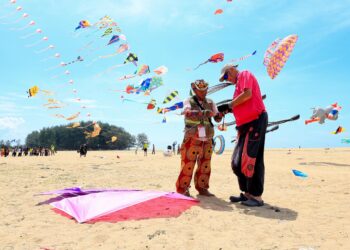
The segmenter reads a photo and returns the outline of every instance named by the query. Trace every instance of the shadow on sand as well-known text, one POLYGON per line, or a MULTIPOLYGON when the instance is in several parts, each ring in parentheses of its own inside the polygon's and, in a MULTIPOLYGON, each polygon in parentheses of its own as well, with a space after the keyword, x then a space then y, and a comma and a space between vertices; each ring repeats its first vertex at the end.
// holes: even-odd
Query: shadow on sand
POLYGON ((250 215, 265 218, 272 219, 289 221, 293 221, 297 219, 298 213, 297 212, 288 208, 284 208, 270 205, 270 204, 265 203, 264 206, 260 207, 249 207, 242 205, 239 203, 230 203, 235 206, 240 213, 245 213, 243 214, 250 215))
POLYGON ((348 164, 341 163, 327 162, 302 162, 298 164, 300 164, 300 165, 317 166, 331 166, 346 167, 350 167, 350 165, 348 164))
POLYGON ((199 206, 204 209, 216 210, 217 211, 232 212, 236 207, 235 211, 249 215, 265 218, 272 219, 288 221, 293 221, 297 219, 298 213, 292 209, 275 206, 265 203, 265 205, 261 207, 249 207, 242 205, 239 203, 232 203, 217 197, 208 197, 197 195, 196 198, 200 200, 199 206))
POLYGON ((229 202, 215 196, 213 197, 209 197, 198 195, 197 195, 196 199, 200 200, 199 206, 204 209, 207 209, 221 211, 233 211, 232 204, 229 202))

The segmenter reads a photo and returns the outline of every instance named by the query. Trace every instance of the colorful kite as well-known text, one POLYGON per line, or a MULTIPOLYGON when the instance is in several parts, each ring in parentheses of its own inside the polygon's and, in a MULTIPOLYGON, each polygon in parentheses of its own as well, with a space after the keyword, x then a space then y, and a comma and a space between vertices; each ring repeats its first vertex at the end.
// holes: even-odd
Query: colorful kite
POLYGON ((215 9, 214 15, 222 14, 223 12, 223 10, 221 9, 217 9, 216 11, 215 9))
POLYGON ((155 99, 151 99, 151 100, 147 105, 147 109, 150 110, 155 108, 156 104, 156 100, 155 99))
POLYGON ((322 125, 325 121, 325 119, 333 120, 337 120, 338 118, 338 114, 341 109, 341 107, 336 103, 335 103, 325 108, 325 109, 317 107, 318 108, 313 108, 313 113, 310 119, 309 120, 305 120, 305 125, 306 125, 313 122, 318 122, 322 125))
POLYGON ((159 75, 162 75, 167 73, 168 72, 168 68, 164 66, 161 66, 152 71, 159 75))
POLYGON ((75 31, 81 28, 82 29, 89 27, 91 27, 90 23, 88 22, 90 21, 84 20, 83 20, 79 22, 79 24, 75 29, 75 31))
POLYGON ((350 139, 346 138, 345 138, 340 141, 343 143, 350 144, 350 139))
POLYGON ((267 67, 267 72, 271 79, 274 79, 279 73, 288 59, 297 41, 298 37, 297 35, 290 35, 281 40, 279 38, 274 41, 266 51, 264 56, 264 60, 263 64, 267 67))
POLYGON ((67 118, 64 119, 71 121, 69 120, 73 120, 77 118, 80 114, 80 112, 77 112, 77 113, 67 118))
POLYGON ((134 73, 135 75, 142 76, 142 75, 150 73, 150 70, 148 65, 144 64, 142 65, 140 65, 136 71, 134 73))
POLYGON ((178 95, 178 91, 174 91, 172 92, 164 99, 163 104, 170 102, 178 95))
POLYGON ((336 131, 330 133, 334 134, 338 134, 346 131, 345 130, 343 127, 339 126, 336 130, 336 131))
POLYGON ((35 85, 35 86, 32 87, 28 89, 27 94, 28 92, 28 97, 33 97, 39 93, 40 92, 42 92, 47 95, 52 95, 53 93, 53 92, 45 90, 39 89, 39 87, 35 85))
POLYGON ((93 138, 99 136, 100 132, 101 132, 101 128, 98 123, 96 123, 92 126, 94 126, 94 130, 91 132, 85 131, 84 134, 86 135, 86 139, 91 138, 93 138))
POLYGON ((129 54, 125 60, 124 59, 124 64, 131 62, 136 66, 137 66, 138 59, 137 55, 133 53, 129 53, 129 54))
POLYGON ((50 199, 50 205, 64 214, 74 218, 79 223, 92 222, 118 222, 128 220, 137 220, 155 218, 178 217, 184 211, 197 204, 197 200, 174 192, 152 191, 117 189, 107 189, 103 188, 93 189, 83 189, 76 187, 40 193, 39 195, 59 195, 60 199, 50 199))
POLYGON ((66 127, 68 128, 76 128, 80 126, 80 123, 78 122, 76 122, 74 123, 69 126, 66 127))
POLYGON ((195 68, 193 69, 195 70, 199 68, 201 66, 209 62, 214 63, 222 62, 224 59, 224 53, 218 53, 214 55, 213 55, 206 61, 200 64, 195 68))
POLYGON ((110 141, 107 141, 106 144, 113 143, 116 141, 117 141, 117 136, 112 136, 110 141))
POLYGON ((183 107, 183 102, 179 102, 177 103, 176 103, 173 105, 169 107, 163 108, 159 108, 158 106, 157 111, 157 113, 162 114, 164 114, 168 112, 173 111, 180 109, 184 108, 183 107))
POLYGON ((117 35, 113 35, 111 39, 110 40, 107 45, 110 45, 119 41, 119 36, 117 35))
POLYGON ((130 49, 129 45, 127 44, 120 44, 120 45, 116 52, 112 54, 101 56, 98 58, 106 58, 115 56, 126 51, 130 49))

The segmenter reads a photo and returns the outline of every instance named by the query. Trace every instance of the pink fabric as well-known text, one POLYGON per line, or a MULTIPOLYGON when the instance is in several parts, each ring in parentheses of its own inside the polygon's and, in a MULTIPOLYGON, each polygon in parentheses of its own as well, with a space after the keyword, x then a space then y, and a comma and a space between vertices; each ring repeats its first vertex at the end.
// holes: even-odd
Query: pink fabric
POLYGON ((156 191, 112 191, 108 190, 110 191, 104 192, 91 193, 85 195, 62 199, 62 200, 50 203, 52 206, 68 214, 76 219, 80 223, 81 223, 109 214, 140 203, 164 196, 170 198, 175 199, 179 199, 190 200, 194 201, 196 200, 182 195, 173 193, 156 191))
POLYGON ((250 122, 258 118, 259 115, 264 111, 265 111, 265 107, 263 102, 261 96, 260 88, 256 79, 254 75, 246 70, 239 73, 235 90, 233 98, 235 98, 245 91, 245 89, 252 89, 252 98, 242 104, 237 106, 233 108, 233 113, 236 120, 237 126, 250 122))
MULTIPOLYGON (((153 218, 163 218, 176 217, 180 216, 183 212, 193 206, 198 204, 197 200, 180 199, 176 199, 170 198, 166 196, 161 197, 157 198, 138 204, 126 208, 106 215, 95 218, 86 222, 87 223, 91 224, 99 222, 104 222, 115 223, 124 221, 135 220, 139 220, 153 218)), ((59 214, 68 218, 73 219, 73 217, 60 210, 53 208, 54 211, 59 214)))

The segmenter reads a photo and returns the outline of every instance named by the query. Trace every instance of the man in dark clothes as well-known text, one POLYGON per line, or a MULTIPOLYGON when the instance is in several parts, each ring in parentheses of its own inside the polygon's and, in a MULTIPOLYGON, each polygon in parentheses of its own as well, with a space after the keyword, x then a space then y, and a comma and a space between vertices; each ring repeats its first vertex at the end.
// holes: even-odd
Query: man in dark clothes
POLYGON ((265 136, 268 120, 268 116, 262 99, 259 85, 254 75, 248 71, 245 70, 240 73, 237 69, 237 65, 227 64, 222 68, 219 80, 229 82, 236 86, 232 101, 227 107, 223 113, 232 112, 236 120, 236 128, 238 132, 237 137, 237 143, 232 156, 231 166, 238 179, 239 187, 242 192, 238 197, 234 196, 229 197, 231 202, 240 202, 244 205, 249 206, 262 206, 264 203, 261 196, 264 188, 264 152, 265 136))

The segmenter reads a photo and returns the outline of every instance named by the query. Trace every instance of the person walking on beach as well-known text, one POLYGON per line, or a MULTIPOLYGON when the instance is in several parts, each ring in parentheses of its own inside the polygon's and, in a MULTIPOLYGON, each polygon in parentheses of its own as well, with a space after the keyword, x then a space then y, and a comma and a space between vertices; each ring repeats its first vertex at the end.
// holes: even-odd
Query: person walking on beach
POLYGON ((175 156, 176 150, 176 146, 177 142, 175 142, 177 141, 173 142, 172 147, 173 153, 175 156))
POLYGON ((152 154, 155 154, 155 145, 153 143, 152 148, 152 154))
POLYGON ((264 203, 262 199, 262 194, 264 190, 264 155, 265 135, 268 121, 268 117, 261 95, 260 88, 258 82, 253 74, 246 70, 240 72, 237 68, 239 65, 227 64, 222 68, 219 80, 228 82, 235 86, 235 90, 232 101, 225 109, 224 114, 228 112, 232 112, 236 120, 236 128, 238 132, 237 139, 237 143, 233 152, 231 166, 234 173, 238 179, 239 187, 242 192, 239 196, 230 196, 230 202, 240 202, 244 205, 249 206, 262 206, 264 203))
POLYGON ((184 101, 184 109, 183 113, 185 118, 185 125, 184 138, 181 147, 181 171, 176 182, 176 191, 187 196, 190 196, 189 189, 195 165, 197 162, 197 168, 194 177, 195 188, 199 193, 200 195, 209 196, 215 196, 208 191, 209 187, 209 180, 211 172, 212 141, 214 134, 214 130, 211 118, 215 116, 215 121, 220 122, 221 118, 218 115, 216 104, 210 99, 206 98, 208 87, 208 83, 203 80, 197 80, 190 85, 195 95, 189 98, 184 101))
POLYGON ((143 145, 144 156, 147 156, 148 147, 148 143, 146 141, 143 145))

